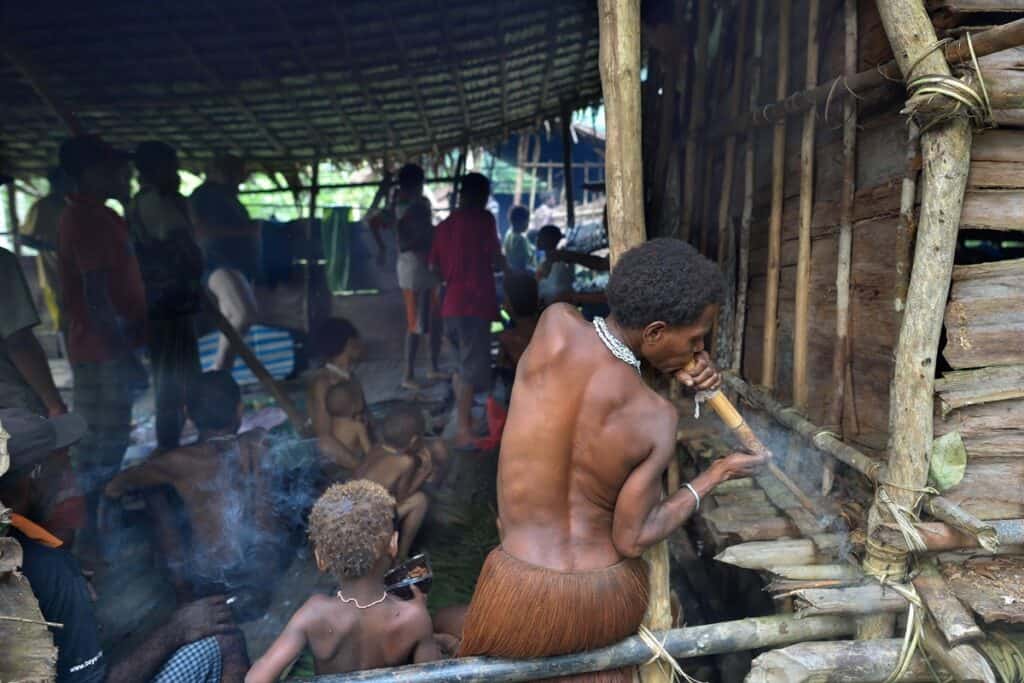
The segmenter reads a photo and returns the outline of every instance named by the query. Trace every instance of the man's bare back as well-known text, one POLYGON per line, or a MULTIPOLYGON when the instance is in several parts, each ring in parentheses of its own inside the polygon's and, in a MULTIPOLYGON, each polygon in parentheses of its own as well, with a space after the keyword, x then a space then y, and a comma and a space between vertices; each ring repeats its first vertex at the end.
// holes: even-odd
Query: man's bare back
POLYGON ((154 456, 143 464, 125 470, 107 486, 107 495, 116 497, 129 490, 161 485, 170 485, 181 498, 188 516, 192 534, 193 562, 202 565, 219 562, 227 565, 243 559, 249 541, 256 540, 272 531, 273 517, 262 460, 266 447, 266 433, 259 428, 237 436, 216 437, 154 456))
POLYGON ((631 472, 656 450, 674 446, 677 409, 646 386, 633 368, 612 356, 597 336, 593 327, 570 306, 554 305, 543 314, 530 345, 520 360, 499 459, 498 490, 502 543, 507 552, 527 562, 562 571, 582 571, 613 566, 634 549, 617 546, 613 526, 619 493, 631 472))

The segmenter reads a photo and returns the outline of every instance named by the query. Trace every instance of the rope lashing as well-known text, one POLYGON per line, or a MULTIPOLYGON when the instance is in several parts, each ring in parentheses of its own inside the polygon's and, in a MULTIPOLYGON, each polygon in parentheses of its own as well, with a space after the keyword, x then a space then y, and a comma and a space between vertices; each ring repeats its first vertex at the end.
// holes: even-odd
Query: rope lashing
POLYGON ((703 683, 688 675, 677 661, 667 650, 664 645, 664 641, 659 641, 656 636, 648 627, 641 625, 638 634, 643 643, 651 650, 652 656, 643 666, 647 666, 656 663, 661 671, 669 676, 673 683, 680 679, 688 683, 703 683))
POLYGON ((981 651, 997 675, 999 681, 1019 681, 1024 680, 1024 652, 1009 638, 1005 634, 998 632, 989 632, 985 638, 977 642, 977 646, 981 651))
POLYGON ((907 70, 908 79, 907 88, 909 96, 908 105, 917 97, 917 102, 912 106, 906 106, 904 113, 914 114, 921 109, 921 103, 930 103, 934 97, 942 97, 952 100, 956 103, 952 110, 936 116, 922 127, 922 132, 933 126, 962 114, 966 116, 976 128, 992 127, 993 117, 990 98, 976 55, 970 33, 964 35, 971 55, 970 69, 974 71, 977 81, 977 90, 972 84, 956 77, 942 74, 928 74, 912 78, 913 71, 925 57, 949 42, 948 38, 938 41, 918 57, 907 70), (922 100, 921 96, 932 96, 922 100))

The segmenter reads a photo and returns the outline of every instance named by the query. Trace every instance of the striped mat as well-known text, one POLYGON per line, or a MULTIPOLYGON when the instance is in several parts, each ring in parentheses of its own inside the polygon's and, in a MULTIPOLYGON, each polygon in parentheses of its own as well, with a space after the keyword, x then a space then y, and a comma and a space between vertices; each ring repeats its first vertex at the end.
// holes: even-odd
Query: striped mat
MULTIPOLYGON (((246 343, 266 367, 271 376, 280 380, 290 375, 295 367, 295 346, 290 333, 286 330, 258 325, 253 325, 244 337, 246 343)), ((200 338, 199 345, 201 366, 204 372, 211 370, 216 356, 219 333, 211 333, 200 338)), ((240 358, 236 358, 232 371, 232 375, 238 384, 243 386, 258 383, 257 379, 240 358)))

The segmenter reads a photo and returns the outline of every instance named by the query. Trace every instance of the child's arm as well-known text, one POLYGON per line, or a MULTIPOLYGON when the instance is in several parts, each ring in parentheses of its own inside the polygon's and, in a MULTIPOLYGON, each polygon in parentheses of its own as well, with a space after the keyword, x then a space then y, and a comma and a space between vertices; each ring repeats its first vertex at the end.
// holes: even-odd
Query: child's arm
POLYGON ((359 478, 365 479, 376 482, 386 489, 396 498, 397 502, 404 500, 404 487, 399 486, 403 477, 413 468, 412 458, 387 454, 383 455, 374 453, 372 463, 364 471, 359 478))
POLYGON ((301 654, 307 644, 306 627, 307 616, 305 605, 291 619, 282 632, 269 648, 251 667, 245 678, 245 683, 276 683, 282 674, 301 654))
POLYGON ((372 446, 367 425, 361 424, 357 434, 358 438, 359 446, 364 456, 370 452, 372 446))
POLYGON ((419 490, 425 482, 431 475, 433 471, 433 464, 430 450, 425 446, 421 446, 419 450, 415 456, 408 456, 414 463, 407 474, 405 485, 403 488, 401 499, 404 500, 419 490))
POLYGON ((173 485, 181 479, 181 461, 174 451, 153 457, 139 465, 131 467, 121 472, 108 483, 104 490, 106 497, 117 498, 131 490, 150 487, 165 484, 173 485))
POLYGON ((422 608, 422 614, 415 619, 415 628, 417 639, 413 652, 413 663, 417 664, 435 661, 441 659, 441 650, 435 637, 433 624, 426 608, 426 597, 417 587, 413 585, 414 599, 422 608))

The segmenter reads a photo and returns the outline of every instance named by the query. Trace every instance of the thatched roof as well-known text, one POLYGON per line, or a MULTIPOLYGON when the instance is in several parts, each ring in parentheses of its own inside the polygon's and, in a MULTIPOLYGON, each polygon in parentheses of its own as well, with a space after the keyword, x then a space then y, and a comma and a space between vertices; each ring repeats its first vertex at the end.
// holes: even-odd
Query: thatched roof
POLYGON ((378 158, 387 152, 401 156, 490 141, 559 113, 563 105, 580 107, 600 99, 596 3, 591 0, 507 0, 488 2, 452 0, 164 0, 43 3, 5 2, 0 45, 0 162, 6 170, 21 173, 40 170, 53 161, 56 146, 67 133, 59 118, 34 89, 30 76, 60 105, 72 110, 84 128, 128 149, 142 139, 159 138, 177 147, 188 165, 197 165, 215 151, 236 151, 256 163, 278 169, 319 156, 343 159, 378 158))

